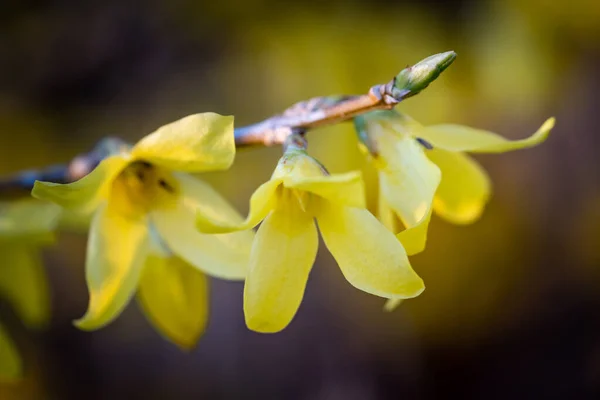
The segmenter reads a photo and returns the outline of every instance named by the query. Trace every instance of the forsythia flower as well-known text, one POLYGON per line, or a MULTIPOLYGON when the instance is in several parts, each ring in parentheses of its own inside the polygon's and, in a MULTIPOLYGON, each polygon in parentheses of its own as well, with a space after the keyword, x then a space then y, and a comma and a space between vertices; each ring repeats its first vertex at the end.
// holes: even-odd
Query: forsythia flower
MULTIPOLYGON (((49 292, 39 250, 41 246, 51 243, 53 239, 52 233, 60 213, 60 208, 53 204, 45 203, 32 199, 0 203, 0 295, 11 303, 25 325, 31 328, 38 328, 47 323, 49 316, 49 292)), ((7 333, 0 324, 0 380, 16 380, 22 375, 22 364, 19 354, 7 333)))
POLYGON ((423 126, 409 117, 394 110, 374 112, 355 118, 355 126, 366 151, 370 153, 373 164, 378 171, 380 185, 379 206, 379 216, 386 226, 395 232, 399 230, 395 223, 397 215, 407 229, 397 234, 410 256, 424 250, 428 226, 432 210, 444 219, 457 224, 465 224, 473 222, 480 216, 490 195, 490 181, 484 169, 464 152, 483 153, 498 153, 531 147, 541 143, 547 138, 554 124, 554 118, 548 119, 536 133, 526 139, 509 141, 494 133, 458 125, 445 125, 423 126))
MULTIPOLYGON (((49 300, 39 252, 41 247, 52 241, 54 230, 88 231, 89 227, 89 216, 74 214, 52 203, 33 199, 0 203, 0 291, 13 301, 20 311, 27 326, 38 326, 47 319, 49 300)), ((156 329, 166 338, 184 349, 193 347, 204 330, 208 315, 208 288, 206 275, 175 255, 163 244, 155 233, 151 242, 151 253, 148 257, 140 279, 137 295, 138 301, 145 315, 156 329)), ((21 362, 8 337, 2 330, 0 334, 0 354, 7 354, 0 358, 0 376, 17 376, 21 368, 21 362)))
POLYGON ((298 143, 290 143, 269 181, 260 186, 251 197, 249 215, 244 223, 234 226, 213 220, 211 215, 199 210, 197 223, 200 231, 218 233, 252 228, 262 221, 253 244, 244 292, 244 308, 247 327, 258 332, 276 332, 285 328, 293 318, 301 302, 309 274, 316 257, 318 242, 316 219, 324 241, 348 281, 357 288, 369 293, 387 298, 408 298, 418 296, 424 289, 423 282, 411 268, 405 251, 399 241, 365 209, 363 181, 358 173, 329 175, 319 163, 308 155, 298 143))
POLYGON ((235 151, 233 136, 233 118, 210 113, 189 116, 165 126, 144 138, 129 150, 107 157, 91 173, 80 180, 69 184, 36 182, 32 194, 36 197, 54 202, 70 210, 93 214, 88 242, 86 262, 86 278, 90 294, 88 312, 75 324, 82 329, 93 330, 106 325, 119 315, 137 289, 144 310, 163 333, 180 345, 188 348, 204 326, 206 318, 206 279, 202 273, 192 270, 189 264, 210 275, 226 279, 244 279, 253 237, 252 231, 223 235, 207 235, 197 232, 194 226, 195 214, 198 209, 224 223, 239 223, 243 219, 226 201, 209 186, 188 173, 226 169, 232 164, 235 151))

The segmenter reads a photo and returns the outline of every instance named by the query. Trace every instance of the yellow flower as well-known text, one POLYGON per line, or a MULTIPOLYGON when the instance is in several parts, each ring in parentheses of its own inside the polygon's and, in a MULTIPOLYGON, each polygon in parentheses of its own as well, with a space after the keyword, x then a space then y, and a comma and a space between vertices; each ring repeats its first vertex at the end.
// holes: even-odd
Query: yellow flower
MULTIPOLYGON (((49 318, 49 291, 41 258, 40 247, 51 243, 53 239, 52 232, 57 222, 60 212, 60 208, 50 203, 45 203, 32 199, 10 202, 0 202, 0 296, 11 303, 25 325, 30 328, 39 328, 46 324, 49 318)), ((22 364, 18 351, 4 328, 0 324, 0 380, 11 381, 18 379, 22 373, 22 364)))
POLYGON ((69 184, 36 182, 32 194, 36 197, 54 202, 70 210, 86 213, 93 212, 86 256, 86 278, 90 294, 90 302, 86 315, 75 323, 80 329, 93 330, 106 325, 119 315, 137 289, 142 305, 151 319, 163 333, 184 347, 189 347, 193 341, 184 331, 201 329, 204 325, 206 309, 196 311, 202 317, 190 322, 176 315, 175 309, 191 315, 190 304, 206 303, 206 277, 189 269, 188 263, 210 275, 225 279, 244 279, 253 237, 252 231, 223 235, 206 235, 198 232, 193 225, 197 208, 225 223, 239 223, 243 219, 225 200, 208 185, 188 173, 225 169, 233 162, 235 147, 233 139, 233 118, 210 113, 189 116, 163 127, 144 138, 129 150, 107 157, 91 173, 80 180, 69 184))
MULTIPOLYGON (((20 307, 23 318, 30 325, 47 319, 49 302, 40 255, 41 247, 52 241, 54 230, 74 230, 78 232, 89 229, 89 218, 68 211, 52 203, 33 199, 0 204, 0 262, 5 268, 0 267, 0 292, 6 293, 6 297, 15 299, 15 307, 20 307)), ((149 255, 144 265, 138 288, 137 299, 145 315, 162 336, 184 349, 191 349, 205 329, 208 315, 208 286, 206 276, 188 263, 173 254, 157 235, 154 229, 151 233, 152 238, 149 255)), ((18 355, 15 351, 9 352, 10 339, 0 331, 0 346, 5 346, 9 354, 18 355)), ((19 360, 14 357, 5 357, 6 367, 10 360, 19 360)), ((21 362, 12 362, 13 368, 21 362)))
POLYGON ((355 119, 355 125, 364 146, 378 172, 380 185, 379 206, 379 217, 388 228, 395 232, 400 229, 395 222, 398 217, 406 228, 397 235, 404 245, 409 255, 421 252, 425 247, 428 225, 432 211, 450 222, 458 224, 469 224, 479 218, 490 195, 491 187, 489 178, 485 171, 475 160, 464 153, 498 153, 531 147, 541 143, 547 138, 554 124, 554 118, 548 119, 536 133, 526 139, 509 141, 494 133, 458 125, 445 125, 423 126, 404 114, 393 110, 374 112, 355 119))
MULTIPOLYGON (((474 159, 463 153, 498 153, 532 147, 545 141, 554 125, 554 118, 550 118, 532 135, 526 139, 511 141, 491 132, 458 125, 445 125, 423 126, 409 117, 394 110, 373 112, 355 119, 355 125, 363 145, 362 149, 370 154, 373 164, 378 171, 380 185, 379 204, 379 218, 392 232, 398 232, 397 219, 402 222, 405 229, 396 235, 403 244, 409 255, 417 254, 425 249, 428 226, 432 211, 448 221, 457 224, 469 224, 479 218, 491 194, 491 185, 487 173, 474 159)), ((401 301, 392 299, 386 303, 386 310, 393 310, 401 301)))
POLYGON ((336 260, 346 279, 360 290, 386 298, 408 298, 418 296, 424 289, 423 283, 410 266, 406 253, 398 240, 365 209, 364 188, 360 173, 329 175, 317 161, 307 155, 301 146, 290 144, 269 181, 260 186, 251 197, 249 215, 244 223, 235 226, 213 220, 209 214, 199 210, 197 222, 200 231, 218 233, 252 228, 262 221, 253 244, 244 292, 244 308, 247 327, 253 330, 267 333, 280 331, 290 323, 301 303, 308 277, 316 256, 318 244, 316 220, 326 245, 336 260))

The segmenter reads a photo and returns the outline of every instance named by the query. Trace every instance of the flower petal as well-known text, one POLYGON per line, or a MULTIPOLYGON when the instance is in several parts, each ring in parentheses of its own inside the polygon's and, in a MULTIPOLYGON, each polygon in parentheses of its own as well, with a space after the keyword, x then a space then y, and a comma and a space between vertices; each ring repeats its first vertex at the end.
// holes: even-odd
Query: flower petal
POLYGON ((361 173, 357 171, 341 174, 330 175, 322 164, 312 157, 307 154, 306 151, 289 147, 279 161, 277 166, 273 174, 272 179, 282 179, 285 187, 313 193, 331 201, 336 202, 350 206, 365 207, 365 203, 364 184, 361 173))
POLYGON ((5 330, 1 324, 0 327, 0 382, 11 382, 19 379, 22 375, 22 361, 13 341, 5 330))
POLYGON ((438 167, 428 159, 423 148, 418 142, 408 135, 396 135, 382 134, 378 139, 379 155, 376 165, 379 169, 380 195, 382 199, 397 215, 403 223, 406 229, 400 233, 398 237, 403 243, 409 256, 424 251, 426 241, 428 224, 431 213, 433 198, 441 179, 441 173, 438 167))
POLYGON ((429 209, 429 211, 425 217, 416 225, 399 232, 396 236, 401 242, 409 256, 417 254, 424 250, 426 246, 428 227, 433 209, 429 209))
POLYGON ((429 126, 422 131, 421 135, 435 147, 446 150, 460 152, 500 153, 515 150, 527 148, 535 146, 545 141, 549 135, 550 131, 554 126, 555 122, 555 118, 549 118, 534 134, 527 138, 519 140, 508 140, 492 132, 460 125, 448 124, 429 126))
POLYGON ((125 157, 119 155, 109 157, 100 162, 98 166, 89 174, 75 182, 67 184, 62 184, 47 182, 36 181, 33 188, 32 193, 33 197, 53 202, 67 209, 76 210, 83 212, 90 212, 94 210, 103 199, 107 198, 112 186, 113 181, 129 162, 125 157))
POLYGON ((388 312, 392 312, 404 302, 404 299, 389 299, 385 302, 384 306, 384 310, 388 312))
POLYGON ((402 228, 398 217, 385 200, 380 194, 378 204, 378 218, 387 229, 396 234, 396 237, 400 240, 409 256, 417 254, 423 251, 425 248, 427 237, 428 226, 430 222, 432 207, 426 217, 423 219, 416 225, 411 228, 405 229, 399 232, 402 228))
POLYGON ((191 115, 164 126, 139 141, 132 150, 132 155, 135 159, 142 160, 177 171, 196 172, 227 169, 232 165, 235 154, 235 148, 233 130, 234 117, 230 116, 222 116, 218 114, 211 112, 191 115))
POLYGON ((377 215, 377 219, 389 230, 393 233, 399 232, 402 228, 402 226, 398 216, 389 205, 386 201, 384 197, 380 193, 378 196, 377 215))
POLYGON ((338 263, 346 279, 355 287, 368 293, 387 298, 410 298, 419 295, 424 289, 423 280, 412 270, 405 251, 400 242, 374 216, 364 209, 337 206, 323 202, 317 217, 317 221, 325 243, 331 253, 338 263))
POLYGON ((250 201, 249 214, 245 221, 237 224, 227 223, 214 213, 210 212, 206 212, 206 209, 199 209, 196 215, 196 227, 200 232, 209 233, 226 233, 236 231, 251 229, 260 223, 276 205, 277 201, 276 193, 282 182, 282 179, 272 179, 262 184, 252 195, 250 201))
POLYGON ((427 153, 429 158, 438 165, 442 172, 442 180, 434 199, 434 211, 443 218, 455 224, 467 224, 473 222, 479 218, 491 194, 491 183, 485 170, 472 158, 465 154, 451 152, 439 149, 435 149, 427 153))
POLYGON ((421 145, 414 139, 406 135, 399 136, 394 138, 390 135, 382 135, 379 142, 380 146, 378 165, 381 194, 389 205, 398 215, 407 228, 417 225, 426 217, 431 207, 434 195, 441 179, 441 174, 439 168, 427 158, 421 145))
POLYGON ((242 222, 242 217, 229 205, 227 201, 208 185, 197 178, 184 174, 174 174, 181 189, 181 198, 174 206, 157 209, 151 213, 151 219, 162 238, 173 252, 194 266, 212 276, 224 279, 243 279, 246 274, 254 233, 249 230, 225 234, 205 234, 198 232, 194 223, 196 212, 216 219, 223 224, 227 223, 231 225, 242 222))
POLYGON ((114 210, 110 204, 102 204, 92 219, 88 241, 86 263, 86 278, 90 296, 89 307, 84 317, 74 322, 76 326, 84 330, 92 330, 100 328, 108 324, 118 316, 129 302, 138 285, 141 271, 148 253, 149 243, 149 237, 146 219, 134 219, 123 217, 114 210))
POLYGON ((10 301, 13 307, 26 326, 34 328, 40 327, 49 321, 50 307, 49 289, 44 268, 41 258, 39 245, 16 241, 2 242, 0 249, 0 290, 2 297, 10 301))
POLYGON ((150 321, 164 337, 184 349, 192 349, 205 329, 208 318, 208 283, 205 275, 176 256, 166 257, 151 254, 147 259, 142 274, 137 297, 146 315, 150 321))
POLYGON ((301 211, 297 202, 284 202, 269 214, 259 228, 252 250, 249 269, 244 290, 244 307, 246 323, 249 329, 259 332, 270 333, 281 331, 291 322, 301 303, 309 274, 316 257, 318 242, 317 231, 312 217, 301 211))
POLYGON ((306 191, 317 195, 335 203, 353 207, 366 208, 364 184, 361 173, 356 171, 341 174, 314 176, 300 176, 296 174, 288 177, 284 178, 284 187, 306 191))
POLYGON ((422 251, 425 245, 428 223, 427 218, 430 214, 434 195, 442 177, 438 167, 427 158, 423 144, 416 140, 424 129, 420 124, 408 116, 393 110, 386 110, 369 113, 355 121, 359 136, 371 153, 374 166, 378 169, 380 186, 379 201, 380 205, 379 210, 380 217, 384 219, 384 224, 396 233, 396 222, 389 208, 400 218, 406 229, 402 235, 408 246, 407 250, 411 255, 422 251))

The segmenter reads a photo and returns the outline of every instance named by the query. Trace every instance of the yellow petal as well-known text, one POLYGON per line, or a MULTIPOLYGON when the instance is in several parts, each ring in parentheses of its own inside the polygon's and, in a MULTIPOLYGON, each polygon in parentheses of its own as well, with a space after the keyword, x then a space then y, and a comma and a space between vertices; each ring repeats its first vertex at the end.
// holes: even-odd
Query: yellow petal
POLYGON ((4 202, 0 202, 0 238, 7 238, 21 236, 44 235, 53 231, 56 227, 62 209, 55 204, 35 199, 28 198, 15 201, 4 202))
POLYGON ((277 179, 281 178, 292 179, 302 179, 308 177, 319 177, 329 174, 322 164, 312 157, 308 155, 306 151, 293 146, 288 146, 288 147, 279 161, 271 179, 277 179))
POLYGON ((387 298, 410 298, 419 295, 424 289, 423 281, 413 270, 408 260, 406 253, 401 244, 392 233, 385 228, 378 220, 366 210, 358 208, 341 207, 323 202, 320 208, 317 220, 324 242, 339 265, 346 279, 354 286, 368 293, 387 298))
POLYGON ((404 299, 388 299, 384 305, 384 310, 388 312, 392 312, 393 311, 399 306, 403 303, 404 299))
POLYGON ((549 118, 533 135, 527 138, 519 140, 508 140, 492 132, 471 128, 466 126, 449 124, 429 126, 422 131, 421 136, 432 144, 434 147, 451 151, 464 152, 499 153, 532 147, 537 145, 545 141, 549 135, 550 131, 554 126, 555 122, 555 118, 549 118))
POLYGON ((127 159, 120 155, 109 157, 100 162, 98 166, 89 174, 75 182, 67 184, 61 184, 46 182, 36 181, 32 193, 33 197, 50 201, 68 209, 84 212, 90 212, 97 207, 100 202, 108 197, 113 181, 128 163, 127 159))
POLYGON ((441 174, 439 168, 427 158, 421 145, 411 137, 406 135, 395 137, 388 135, 382 135, 379 142, 380 146, 379 159, 376 165, 379 171, 380 191, 386 202, 398 215, 407 228, 417 225, 426 217, 430 209, 433 198, 441 178, 441 174))
POLYGON ((386 201, 384 197, 380 193, 378 196, 377 217, 384 226, 393 233, 397 233, 402 229, 401 224, 399 218, 386 201))
POLYGON ((364 183, 360 172, 356 171, 347 173, 330 175, 324 167, 317 160, 310 156, 303 150, 288 148, 280 160, 273 174, 272 179, 282 179, 285 187, 313 193, 334 202, 345 204, 349 206, 365 207, 364 183))
POLYGON ((427 215, 416 225, 399 232, 396 236, 400 241, 404 247, 408 255, 414 255, 420 253, 425 249, 427 238, 427 233, 432 211, 432 209, 430 209, 427 215))
POLYGON ((258 230, 252 250, 249 269, 244 290, 244 308, 246 323, 249 329, 259 332, 270 333, 281 331, 290 323, 301 303, 308 277, 316 256, 318 245, 318 237, 313 218, 301 211, 297 202, 286 201, 270 213, 258 230))
POLYGON ((11 382, 19 379, 22 374, 22 362, 17 350, 13 342, 1 324, 0 326, 0 382, 11 382))
POLYGON ((206 327, 208 316, 208 284, 206 276, 176 256, 164 257, 157 255, 152 255, 147 258, 141 278, 137 297, 146 315, 150 321, 164 337, 182 348, 187 350, 193 348, 206 327))
POLYGON ((480 217, 491 193, 491 184, 488 176, 484 169, 473 159, 465 154, 451 152, 439 149, 435 149, 427 153, 431 160, 437 164, 442 171, 442 181, 439 187, 434 200, 434 210, 441 217, 455 224, 465 224, 472 223, 480 217))
POLYGON ((82 330, 92 330, 100 328, 109 323, 117 317, 129 302, 138 285, 141 271, 148 253, 149 240, 147 222, 143 219, 134 219, 123 217, 109 205, 101 205, 92 221, 88 241, 86 261, 86 277, 90 298, 89 307, 84 317, 74 322, 82 330))
POLYGON ((218 114, 211 112, 191 115, 164 126, 139 141, 132 150, 132 156, 138 160, 143 160, 172 170, 190 172, 199 172, 213 170, 220 170, 229 168, 233 162, 235 151, 233 128, 234 117, 230 116, 222 116, 218 114))
POLYGON ((160 235, 174 253, 201 270, 212 276, 224 279, 243 279, 246 274, 254 233, 250 230, 225 234, 205 234, 198 232, 195 226, 195 216, 197 211, 203 215, 207 215, 223 223, 233 224, 242 222, 242 217, 211 187, 197 178, 184 174, 173 175, 178 179, 181 190, 180 200, 173 206, 155 210, 151 214, 151 219, 160 235))
POLYGON ((242 230, 247 230, 252 228, 259 224, 277 204, 277 189, 281 186, 282 179, 271 179, 260 186, 252 195, 250 201, 249 214, 245 221, 237 224, 233 223, 227 223, 216 213, 210 212, 206 212, 206 209, 199 209, 196 215, 196 226, 199 231, 206 233, 224 233, 242 230))
POLYGON ((17 313, 27 326, 35 328, 43 326, 48 321, 50 313, 50 302, 48 286, 39 246, 14 241, 12 242, 1 242, 0 249, 0 291, 3 298, 9 300, 17 313))
POLYGON ((360 172, 355 171, 342 174, 311 176, 303 176, 296 174, 284 178, 284 187, 306 191, 315 194, 332 202, 352 207, 366 208, 364 183, 360 172))
POLYGON ((424 218, 414 226, 399 232, 401 228, 399 218, 393 210, 388 204, 384 196, 380 194, 378 197, 378 218, 386 228, 393 233, 397 233, 396 236, 402 243, 408 255, 413 255, 422 252, 425 248, 427 237, 428 226, 430 221, 432 208, 429 211, 425 218, 424 218))
POLYGON ((394 135, 382 133, 378 138, 379 156, 375 163, 379 170, 380 192, 382 199, 396 214, 402 221, 406 229, 397 237, 403 242, 409 255, 415 254, 424 250, 425 246, 429 221, 434 195, 440 183, 441 175, 439 168, 428 159, 422 146, 409 135, 394 135))

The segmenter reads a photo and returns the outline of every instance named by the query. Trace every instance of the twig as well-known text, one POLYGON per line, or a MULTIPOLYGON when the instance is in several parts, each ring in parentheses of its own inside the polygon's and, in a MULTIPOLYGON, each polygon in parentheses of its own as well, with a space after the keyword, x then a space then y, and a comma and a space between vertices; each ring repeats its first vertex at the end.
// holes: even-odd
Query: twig
POLYGON ((403 100, 417 94, 425 88, 434 80, 454 61, 456 54, 451 51, 432 56, 414 65, 403 70, 387 84, 373 86, 367 94, 351 96, 337 96, 319 97, 297 103, 285 110, 282 114, 274 116, 256 124, 236 129, 235 136, 236 145, 240 147, 254 145, 262 145, 267 146, 284 144, 286 137, 293 132, 303 131, 321 126, 333 124, 348 120, 358 115, 381 109, 390 109, 403 100))

